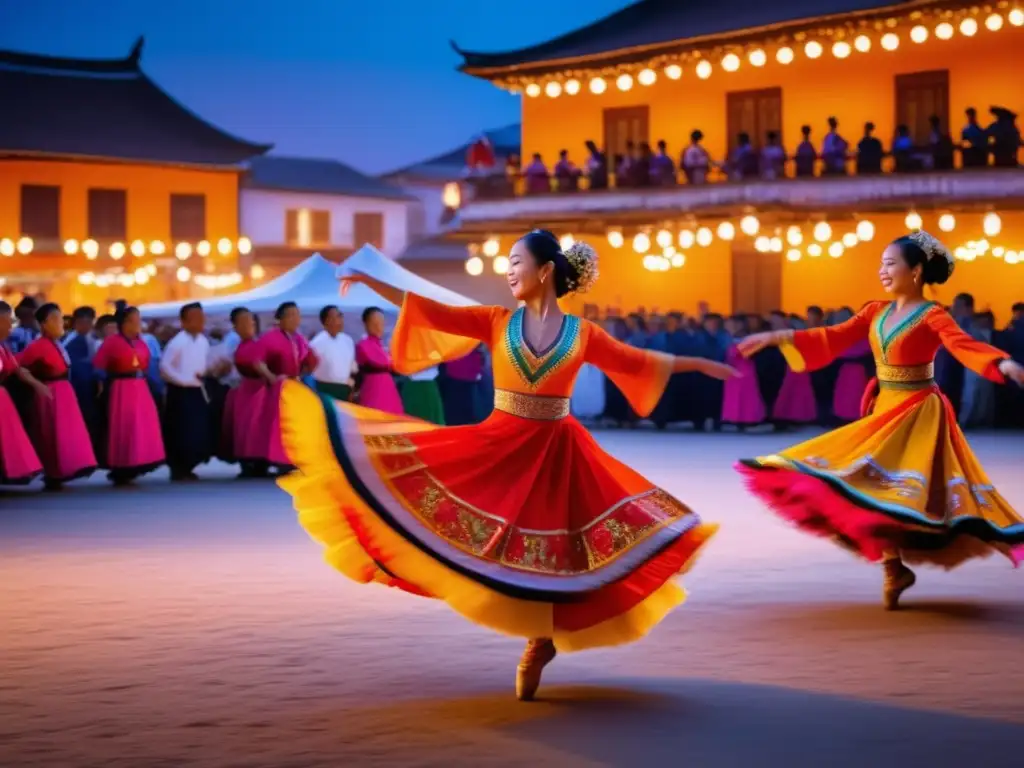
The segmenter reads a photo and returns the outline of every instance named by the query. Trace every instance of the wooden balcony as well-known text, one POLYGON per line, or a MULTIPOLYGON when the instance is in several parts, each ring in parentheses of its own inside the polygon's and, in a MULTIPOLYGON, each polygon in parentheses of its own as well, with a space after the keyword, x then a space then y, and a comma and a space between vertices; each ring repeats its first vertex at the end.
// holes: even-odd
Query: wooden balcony
POLYGON ((530 226, 596 222, 603 224, 651 223, 659 220, 684 217, 707 218, 733 217, 747 211, 777 212, 782 216, 825 214, 842 215, 940 209, 955 211, 1024 209, 1024 168, 986 168, 978 169, 866 175, 837 175, 769 180, 724 181, 672 186, 563 191, 539 194, 512 194, 516 185, 505 183, 506 197, 481 195, 464 202, 459 214, 463 232, 494 231, 499 225, 530 226))

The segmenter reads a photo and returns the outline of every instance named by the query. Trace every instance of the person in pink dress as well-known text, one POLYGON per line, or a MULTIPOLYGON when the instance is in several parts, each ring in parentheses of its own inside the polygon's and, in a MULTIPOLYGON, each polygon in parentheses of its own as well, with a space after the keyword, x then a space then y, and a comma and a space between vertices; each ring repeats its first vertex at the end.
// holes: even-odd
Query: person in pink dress
POLYGON ((248 309, 238 308, 232 312, 233 325, 241 340, 234 353, 233 362, 241 382, 228 393, 225 407, 222 433, 226 442, 224 453, 241 466, 240 478, 266 477, 269 466, 270 429, 268 419, 253 418, 252 414, 262 414, 268 409, 267 400, 271 397, 277 378, 264 363, 265 351, 257 337, 257 319, 248 309))
POLYGON ((65 482, 91 475, 97 465, 90 436, 69 379, 69 358, 60 341, 64 331, 62 312, 57 304, 47 302, 37 310, 36 315, 42 335, 30 344, 21 355, 19 362, 44 387, 37 387, 31 406, 28 433, 43 466, 44 479, 48 490, 58 490, 65 482))
POLYGON ((392 361, 388 350, 382 341, 385 328, 385 316, 379 308, 369 307, 361 315, 367 333, 366 337, 356 344, 356 354, 355 358, 361 377, 358 399, 360 405, 393 414, 403 414, 404 410, 400 395, 394 379, 392 361))
POLYGON ((142 323, 139 311, 136 307, 125 307, 116 314, 117 333, 106 338, 95 355, 93 365, 96 370, 106 372, 98 417, 99 435, 97 442, 100 466, 109 469, 108 478, 114 485, 122 486, 162 465, 166 459, 158 412, 146 376, 150 360, 149 346, 141 338, 142 323))
MULTIPOLYGON (((772 420, 775 424, 785 426, 811 424, 817 420, 817 406, 810 374, 806 372, 795 372, 787 367, 780 390, 772 409, 772 420)), ((789 327, 799 331, 806 326, 799 318, 790 317, 789 327)))
POLYGON ((864 340, 854 344, 839 357, 839 366, 833 398, 833 412, 837 420, 843 423, 847 423, 859 420, 862 416, 862 401, 869 382, 868 368, 871 364, 872 352, 868 341, 864 340))
MULTIPOLYGON (((274 378, 274 385, 265 397, 262 417, 267 429, 264 458, 269 465, 281 471, 288 471, 292 467, 283 448, 280 426, 279 406, 282 383, 286 380, 299 378, 315 369, 318 359, 306 340, 298 331, 301 321, 301 314, 296 303, 289 301, 280 305, 275 313, 278 327, 266 333, 259 341, 262 357, 262 362, 274 378)), ((243 362, 248 354, 257 355, 254 351, 243 353, 243 362)))
POLYGON ((38 389, 45 389, 45 385, 37 381, 25 370, 20 367, 17 360, 4 344, 12 328, 12 307, 7 303, 0 300, 0 485, 25 485, 42 473, 42 465, 29 439, 13 401, 3 383, 12 376, 38 389))
MULTIPOLYGON (((765 422, 767 414, 765 404, 758 385, 757 371, 753 360, 742 357, 735 343, 726 352, 726 363, 738 371, 740 375, 725 382, 723 393, 722 422, 742 427, 756 426, 765 422)), ((726 329, 736 342, 745 334, 745 319, 733 317, 726 321, 726 329)))

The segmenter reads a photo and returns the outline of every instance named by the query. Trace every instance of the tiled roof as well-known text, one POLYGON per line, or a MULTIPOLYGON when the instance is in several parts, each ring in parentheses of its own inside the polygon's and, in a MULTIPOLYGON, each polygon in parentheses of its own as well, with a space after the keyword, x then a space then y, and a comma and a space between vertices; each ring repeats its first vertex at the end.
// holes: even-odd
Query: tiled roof
POLYGON ((0 125, 0 153, 35 154, 127 160, 158 163, 233 166, 267 151, 271 145, 256 144, 234 137, 207 122, 168 95, 140 69, 142 42, 141 38, 126 58, 105 60, 73 59, 0 51, 0 104, 4 105, 0 125))
POLYGON ((267 155, 252 160, 241 183, 244 188, 320 193, 356 197, 402 200, 415 200, 400 189, 380 179, 366 175, 339 161, 328 159, 297 158, 267 155))

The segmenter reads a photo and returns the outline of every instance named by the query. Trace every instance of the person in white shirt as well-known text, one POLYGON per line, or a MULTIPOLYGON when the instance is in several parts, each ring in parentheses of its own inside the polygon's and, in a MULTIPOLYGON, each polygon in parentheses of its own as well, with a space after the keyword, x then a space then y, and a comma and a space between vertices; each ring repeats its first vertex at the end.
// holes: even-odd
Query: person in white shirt
POLYGON ((194 470, 199 464, 206 463, 213 454, 212 416, 204 382, 208 369, 209 343, 204 334, 205 319, 201 303, 184 304, 179 313, 182 330, 172 338, 165 349, 159 365, 161 375, 167 384, 163 431, 168 463, 171 470, 171 480, 197 480, 194 470))
POLYGON ((358 370, 355 360, 355 345, 353 339, 344 332, 344 317, 337 306, 329 305, 322 308, 319 316, 323 329, 310 341, 310 346, 317 356, 319 362, 313 372, 313 377, 317 391, 340 400, 350 401, 354 383, 354 375, 358 370))
POLYGON ((401 387, 401 396, 405 413, 425 421, 441 425, 445 425, 443 404, 437 381, 439 371, 436 366, 413 374, 403 381, 401 387))

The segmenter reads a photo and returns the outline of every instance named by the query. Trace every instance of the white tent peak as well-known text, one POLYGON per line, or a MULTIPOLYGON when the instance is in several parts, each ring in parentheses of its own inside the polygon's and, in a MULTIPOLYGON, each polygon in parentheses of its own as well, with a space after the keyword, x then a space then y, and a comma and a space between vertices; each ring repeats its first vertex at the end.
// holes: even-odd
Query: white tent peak
MULTIPOLYGON (((434 283, 410 271, 386 256, 371 244, 365 244, 343 262, 336 270, 336 275, 339 279, 355 273, 361 273, 378 280, 399 290, 406 291, 453 306, 472 306, 480 303, 434 283)), ((353 289, 363 286, 355 285, 353 289)))

